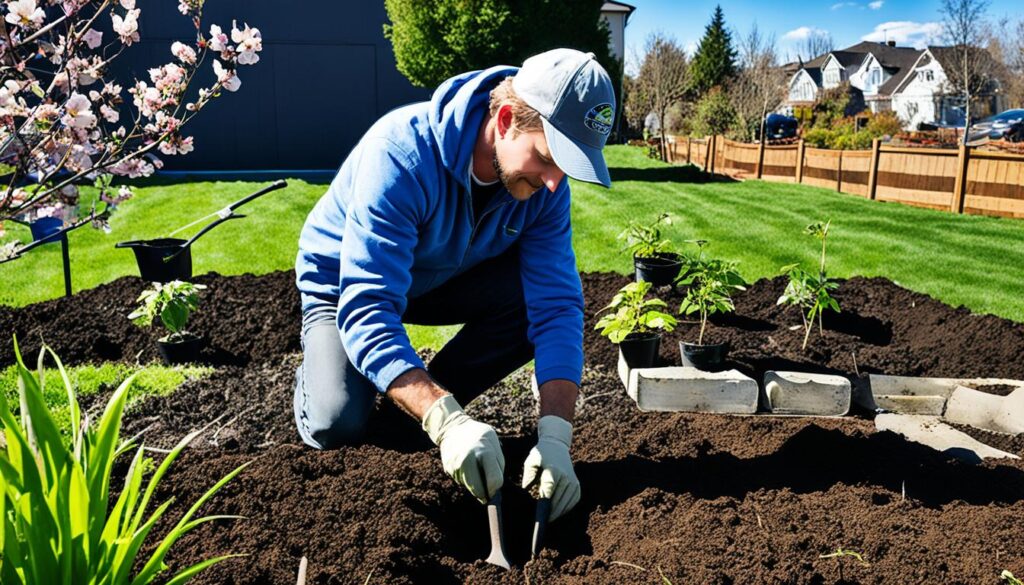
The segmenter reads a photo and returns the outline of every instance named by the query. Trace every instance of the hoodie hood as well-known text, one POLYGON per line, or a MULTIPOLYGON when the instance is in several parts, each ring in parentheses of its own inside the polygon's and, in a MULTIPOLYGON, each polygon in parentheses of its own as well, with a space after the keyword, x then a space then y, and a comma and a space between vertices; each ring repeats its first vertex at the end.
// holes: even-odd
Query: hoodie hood
POLYGON ((465 73, 448 79, 434 92, 430 101, 429 123, 440 152, 442 163, 453 175, 459 183, 468 188, 468 171, 475 145, 475 137, 488 110, 490 91, 507 77, 516 75, 518 68, 509 66, 497 66, 484 70, 465 73), (466 133, 472 134, 473 140, 466 140, 466 133))

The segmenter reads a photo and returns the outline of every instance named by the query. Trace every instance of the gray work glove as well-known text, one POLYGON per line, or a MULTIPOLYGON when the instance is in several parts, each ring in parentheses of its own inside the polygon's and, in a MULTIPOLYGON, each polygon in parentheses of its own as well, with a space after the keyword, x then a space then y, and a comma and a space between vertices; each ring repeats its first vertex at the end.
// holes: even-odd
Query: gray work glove
POLYGON ((579 502, 581 493, 580 484, 573 468, 570 452, 572 424, 558 416, 549 415, 541 418, 538 423, 538 444, 530 452, 525 462, 522 486, 525 490, 538 481, 539 497, 550 499, 552 504, 549 520, 555 520, 570 510, 579 502))
POLYGON ((496 432, 491 426, 474 420, 465 413, 453 396, 447 395, 432 403, 424 417, 421 425, 435 444, 439 446, 444 470, 482 503, 486 503, 503 485, 505 461, 496 432))

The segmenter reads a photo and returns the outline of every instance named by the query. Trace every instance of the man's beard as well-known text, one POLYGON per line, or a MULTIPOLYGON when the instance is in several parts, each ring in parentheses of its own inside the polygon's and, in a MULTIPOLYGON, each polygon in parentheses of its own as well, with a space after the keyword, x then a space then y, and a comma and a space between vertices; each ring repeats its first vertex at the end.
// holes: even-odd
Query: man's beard
POLYGON ((541 188, 543 184, 535 186, 527 179, 517 174, 510 175, 502 166, 496 150, 491 162, 498 177, 505 189, 517 199, 525 199, 541 188), (529 188, 529 193, 521 193, 517 197, 515 189, 524 189, 529 188))

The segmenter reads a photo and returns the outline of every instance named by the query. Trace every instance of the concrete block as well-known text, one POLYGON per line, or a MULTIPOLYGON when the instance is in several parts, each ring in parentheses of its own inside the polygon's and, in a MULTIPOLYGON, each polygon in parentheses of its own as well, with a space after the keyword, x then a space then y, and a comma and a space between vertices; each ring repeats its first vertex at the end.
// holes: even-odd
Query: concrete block
POLYGON ((913 415, 941 416, 945 410, 946 399, 941 396, 874 396, 872 410, 880 409, 889 412, 913 415))
MULTIPOLYGON (((897 410, 905 401, 889 402, 892 397, 909 397, 936 396, 946 401, 957 386, 1001 385, 1005 384, 1022 385, 1024 382, 1015 380, 995 378, 937 378, 876 375, 872 373, 869 377, 869 387, 868 392, 858 394, 855 398, 857 403, 870 410, 884 409, 909 414, 918 414, 920 411, 909 411, 897 410), (882 402, 888 402, 891 407, 883 406, 882 402)), ((912 407, 919 406, 916 401, 909 401, 905 403, 912 407)), ((941 409, 935 414, 942 414, 941 409)))
POLYGON ((891 431, 900 434, 911 441, 919 443, 969 462, 977 463, 986 458, 1003 458, 1020 459, 1016 455, 996 449, 982 443, 942 422, 940 418, 935 416, 890 414, 878 414, 875 419, 876 427, 879 431, 891 431))
POLYGON ((758 401, 758 387, 756 381, 735 370, 720 372, 708 372, 688 367, 670 367, 631 369, 626 366, 620 356, 619 372, 626 385, 627 394, 636 401, 641 410, 652 411, 693 412, 725 414, 752 414, 756 412, 758 401))
POLYGON ((768 371, 764 377, 764 385, 769 409, 774 414, 836 416, 841 416, 848 413, 851 401, 851 385, 849 380, 843 376, 781 371, 768 371))
POLYGON ((1017 389, 1006 396, 994 395, 962 386, 957 386, 948 401, 944 417, 947 421, 963 424, 990 431, 1013 434, 1024 432, 1024 388, 1017 389))

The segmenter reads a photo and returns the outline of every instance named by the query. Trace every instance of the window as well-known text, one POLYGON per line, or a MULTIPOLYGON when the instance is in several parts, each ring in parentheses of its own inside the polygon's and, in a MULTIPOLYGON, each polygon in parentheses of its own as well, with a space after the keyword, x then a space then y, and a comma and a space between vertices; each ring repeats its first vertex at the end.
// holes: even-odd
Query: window
POLYGON ((870 71, 869 76, 869 85, 872 87, 876 87, 881 84, 881 70, 877 68, 870 71))
POLYGON ((918 72, 921 79, 926 82, 934 82, 934 72, 931 70, 919 70, 918 72))

